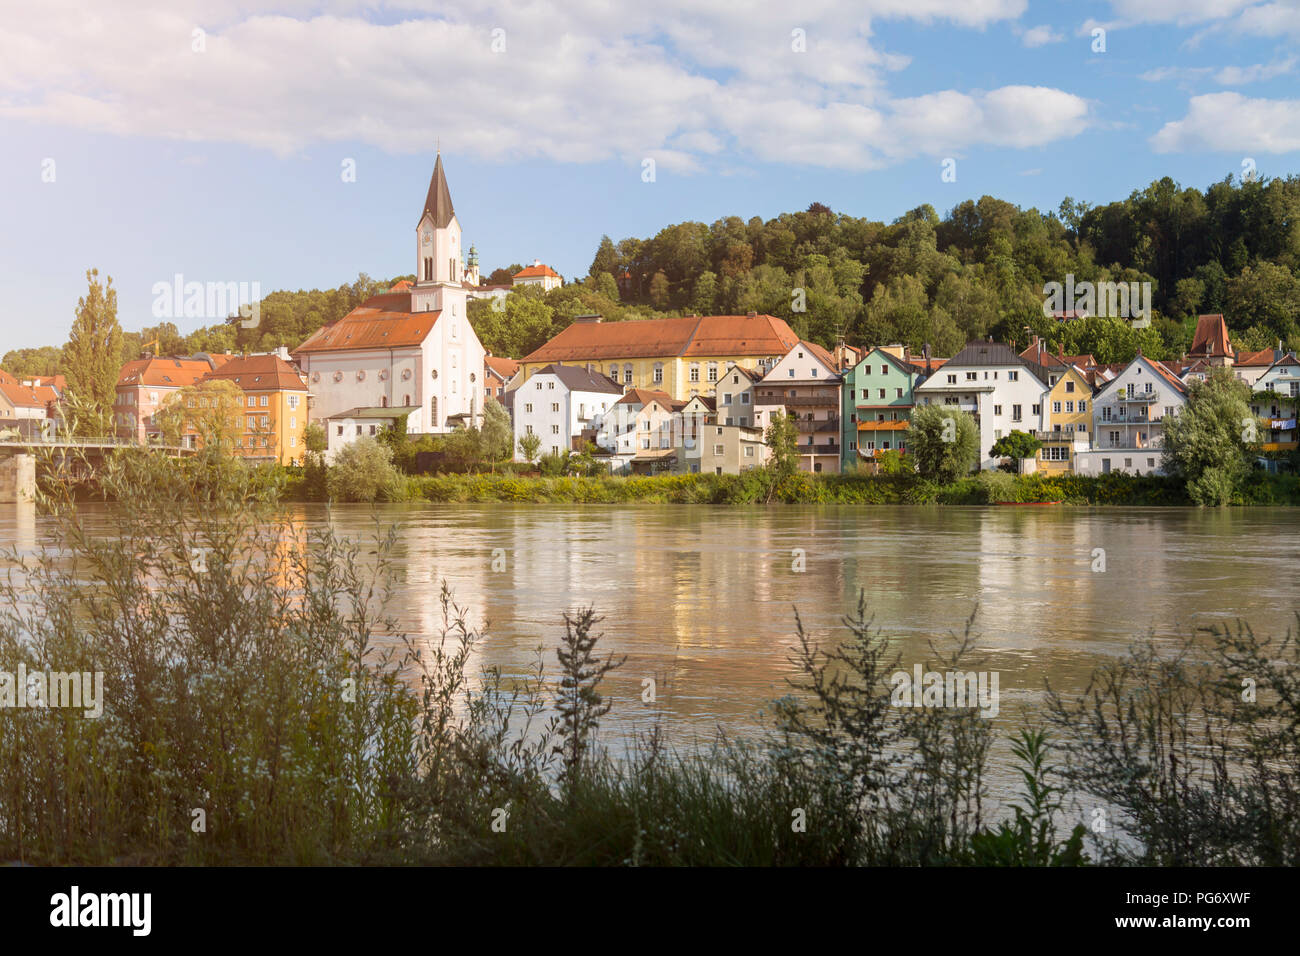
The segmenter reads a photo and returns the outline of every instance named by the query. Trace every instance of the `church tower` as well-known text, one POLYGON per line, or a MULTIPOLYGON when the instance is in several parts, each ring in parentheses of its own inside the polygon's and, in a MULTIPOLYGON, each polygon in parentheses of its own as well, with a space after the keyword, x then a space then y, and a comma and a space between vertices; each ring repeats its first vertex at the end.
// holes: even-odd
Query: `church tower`
POLYGON ((456 310, 463 315, 464 299, 461 259, 461 228, 453 207, 439 152, 417 228, 417 258, 416 281, 412 290, 412 312, 441 310, 454 303, 461 307, 456 310))

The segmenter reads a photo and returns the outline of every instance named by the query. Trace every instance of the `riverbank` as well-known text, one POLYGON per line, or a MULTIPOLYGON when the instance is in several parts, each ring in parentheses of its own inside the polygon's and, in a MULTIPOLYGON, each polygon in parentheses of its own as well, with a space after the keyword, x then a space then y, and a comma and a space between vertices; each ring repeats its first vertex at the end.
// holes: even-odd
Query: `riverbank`
MULTIPOLYGON (((768 472, 757 470, 740 475, 673 475, 621 477, 553 477, 501 474, 401 475, 381 493, 381 500, 437 503, 508 502, 611 504, 630 502, 673 504, 919 504, 968 505, 1059 502, 1063 505, 1189 506, 1183 482, 1173 477, 1133 476, 1117 473, 1100 476, 986 473, 943 485, 914 475, 793 475, 774 485, 768 472)), ((1270 475, 1259 471, 1248 476, 1232 503, 1236 505, 1300 505, 1300 476, 1270 475)), ((321 499, 302 470, 288 469, 285 474, 284 495, 288 500, 307 501, 321 499)))

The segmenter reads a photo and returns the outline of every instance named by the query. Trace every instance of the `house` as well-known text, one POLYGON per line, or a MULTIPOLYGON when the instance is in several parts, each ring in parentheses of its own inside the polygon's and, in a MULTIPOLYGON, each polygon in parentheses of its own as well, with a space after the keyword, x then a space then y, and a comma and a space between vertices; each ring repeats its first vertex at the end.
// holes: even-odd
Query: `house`
POLYGON ((1271 348, 1255 351, 1237 351, 1233 365, 1234 375, 1254 388, 1258 388, 1258 384, 1263 375, 1270 370, 1272 366, 1287 354, 1279 341, 1276 349, 1271 348))
POLYGON ((524 268, 512 276, 512 283, 513 287, 530 286, 539 286, 545 291, 560 287, 563 283, 562 276, 536 258, 533 264, 524 268))
POLYGON ((467 318, 467 291, 461 259, 461 226, 454 212, 440 154, 416 225, 417 281, 400 284, 364 302, 345 316, 320 328, 292 353, 298 365, 307 376, 313 402, 313 418, 333 420, 354 409, 416 408, 407 418, 411 433, 447 433, 460 421, 476 422, 482 410, 486 354, 467 318))
POLYGON ((1056 378, 1045 397, 1044 428, 1032 433, 1043 443, 1036 456, 1037 470, 1051 474, 1073 471, 1078 455, 1089 450, 1091 441, 1092 413, 1091 409, 1092 387, 1084 370, 1074 364, 1048 373, 1050 378, 1056 378))
POLYGON ((1147 358, 1140 353, 1113 379, 1096 391, 1092 397, 1092 441, 1090 449, 1076 456, 1075 469, 1077 473, 1093 475, 1119 471, 1135 474, 1163 474, 1161 446, 1164 419, 1177 413, 1186 404, 1187 386, 1179 377, 1161 363, 1147 358))
POLYGON ((680 413, 686 403, 674 399, 665 392, 634 388, 624 393, 603 417, 598 431, 596 444, 610 453, 612 470, 629 470, 635 473, 656 473, 670 470, 675 462, 675 432, 680 429, 680 413))
POLYGON ((702 438, 706 427, 717 425, 717 404, 715 398, 696 394, 684 404, 675 420, 677 425, 674 434, 673 442, 676 452, 675 472, 683 474, 701 473, 702 438))
POLYGON ((484 363, 484 400, 490 397, 504 403, 504 397, 510 382, 519 369, 519 363, 509 358, 494 356, 486 351, 484 363))
POLYGON ((799 464, 801 470, 813 473, 839 473, 841 464, 841 377, 836 370, 834 357, 819 345, 801 340, 787 352, 755 386, 757 400, 765 405, 781 404, 795 421, 798 436, 799 464))
POLYGON ((695 316, 604 323, 599 316, 582 316, 521 361, 521 382, 552 361, 581 365, 588 364, 625 387, 659 390, 682 402, 697 394, 711 395, 724 370, 735 364, 765 373, 799 341, 786 322, 773 316, 752 313, 742 316, 695 316))
POLYGON ((979 468, 984 469, 996 468, 1002 460, 991 455, 992 444, 1014 430, 1033 432, 1044 430, 1045 418, 1043 408, 1049 388, 1049 369, 1022 358, 1008 344, 973 341, 917 386, 914 391, 919 405, 940 404, 954 406, 971 414, 979 427, 979 468))
POLYGON ((183 388, 191 386, 232 359, 234 355, 199 353, 188 358, 149 356, 128 362, 121 368, 116 386, 112 415, 117 437, 131 439, 142 444, 159 437, 159 429, 153 417, 168 397, 183 388))
POLYGON ((757 427, 713 424, 704 427, 699 439, 699 473, 736 474, 764 466, 770 457, 770 450, 765 443, 763 431, 757 427))
POLYGON ((902 344, 872 348, 856 363, 843 373, 841 420, 843 424, 841 470, 848 471, 857 468, 860 462, 870 462, 884 451, 905 451, 905 438, 915 401, 914 388, 944 363, 943 359, 929 359, 928 350, 914 362, 902 344))
POLYGON ((341 411, 321 421, 326 434, 327 447, 325 455, 327 462, 332 462, 339 451, 361 437, 378 438, 386 428, 393 427, 400 421, 408 431, 420 410, 416 406, 397 407, 358 407, 341 411))
POLYGON ((605 376, 582 367, 556 364, 544 367, 514 393, 514 444, 517 460, 524 460, 518 442, 527 434, 539 436, 541 453, 558 454, 575 449, 574 442, 585 430, 593 427, 623 395, 622 388, 605 376))
POLYGON ((765 404, 760 399, 755 387, 762 379, 762 373, 735 363, 726 367, 715 386, 713 402, 717 417, 717 424, 765 429, 770 422, 771 413, 784 410, 784 406, 775 401, 765 404))
MULTIPOLYGON (((283 465, 301 463, 306 452, 305 435, 309 412, 309 390, 305 375, 290 362, 287 350, 233 357, 200 378, 199 382, 229 381, 243 392, 243 404, 235 438, 235 452, 238 457, 251 461, 273 461, 283 465)), ((199 437, 191 428, 182 440, 187 447, 199 447, 199 437)))
POLYGON ((1058 344, 1058 350, 1054 355, 1041 340, 1039 336, 1035 335, 1026 349, 1019 353, 1020 357, 1033 364, 1037 364, 1049 370, 1049 376, 1053 371, 1073 365, 1086 372, 1098 365, 1092 354, 1064 355, 1063 344, 1058 344))
POLYGON ((58 416, 59 395, 52 386, 46 385, 33 386, 17 383, 0 382, 0 431, 17 430, 23 438, 34 440, 51 438, 58 416))
POLYGON ((1260 417, 1261 432, 1259 440, 1263 451, 1291 451, 1297 448, 1297 408, 1300 403, 1300 362, 1293 351, 1273 363, 1258 380, 1251 401, 1252 414, 1260 417))

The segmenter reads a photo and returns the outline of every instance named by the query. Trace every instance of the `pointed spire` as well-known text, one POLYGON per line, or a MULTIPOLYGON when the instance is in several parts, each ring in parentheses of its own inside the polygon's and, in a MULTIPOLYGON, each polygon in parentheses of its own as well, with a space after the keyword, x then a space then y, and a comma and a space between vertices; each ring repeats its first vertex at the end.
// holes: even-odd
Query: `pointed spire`
POLYGON ((435 167, 421 217, 426 213, 430 214, 436 228, 445 228, 453 217, 454 212, 439 152, 436 160, 435 167))

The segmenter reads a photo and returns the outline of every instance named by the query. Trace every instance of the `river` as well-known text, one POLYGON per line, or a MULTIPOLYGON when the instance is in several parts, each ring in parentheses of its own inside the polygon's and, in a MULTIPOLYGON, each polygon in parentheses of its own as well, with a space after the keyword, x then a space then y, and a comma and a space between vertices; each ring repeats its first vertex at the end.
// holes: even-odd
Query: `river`
MULTIPOLYGON (((391 609, 408 633, 422 637, 439 632, 439 583, 446 580, 473 624, 487 628, 475 665, 498 665, 507 675, 525 672, 542 644, 553 675, 562 612, 591 604, 603 618, 601 648, 628 658, 605 686, 615 706, 602 725, 611 743, 659 718, 670 742, 681 747, 712 736, 718 727, 741 738, 756 732, 764 705, 789 691, 795 610, 820 641, 833 642, 844 634, 839 622, 864 589, 877 623, 894 642, 906 667, 935 662, 929 643, 948 646, 973 612, 980 641, 971 663, 999 674, 999 728, 1008 731, 1041 702, 1045 680, 1064 692, 1080 691, 1098 660, 1123 653, 1131 639, 1149 632, 1173 643, 1202 626, 1245 618, 1261 634, 1278 634, 1293 624, 1300 586, 1300 537, 1295 509, 823 506, 737 507, 653 505, 587 506, 486 504, 379 507, 380 521, 398 526, 395 562, 402 574, 391 609), (655 680, 654 704, 642 702, 646 678, 655 680)), ((0 546, 34 547, 46 534, 46 521, 22 506, 0 506, 0 546)), ((359 539, 374 535, 374 511, 367 506, 336 506, 331 517, 341 532, 359 539)), ((308 521, 326 521, 324 506, 299 506, 308 521)))

